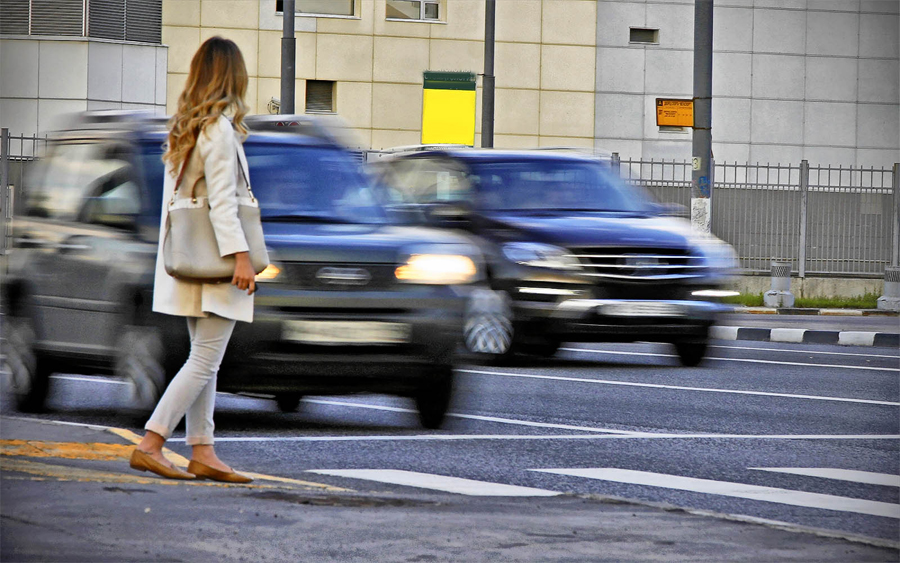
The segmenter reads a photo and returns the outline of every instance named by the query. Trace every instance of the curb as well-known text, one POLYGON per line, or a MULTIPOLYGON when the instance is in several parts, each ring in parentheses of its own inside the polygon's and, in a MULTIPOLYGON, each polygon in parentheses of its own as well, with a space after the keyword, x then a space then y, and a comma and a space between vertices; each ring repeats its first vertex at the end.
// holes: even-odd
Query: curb
POLYGON ((900 312, 878 309, 831 309, 825 308, 821 309, 811 308, 781 308, 759 307, 733 307, 730 313, 774 315, 813 315, 836 316, 877 316, 892 317, 900 315, 900 312))
POLYGON ((896 348, 900 347, 900 334, 892 333, 857 331, 836 331, 784 328, 755 328, 724 326, 712 326, 709 336, 714 339, 727 340, 742 340, 776 342, 814 344, 890 347, 896 348))

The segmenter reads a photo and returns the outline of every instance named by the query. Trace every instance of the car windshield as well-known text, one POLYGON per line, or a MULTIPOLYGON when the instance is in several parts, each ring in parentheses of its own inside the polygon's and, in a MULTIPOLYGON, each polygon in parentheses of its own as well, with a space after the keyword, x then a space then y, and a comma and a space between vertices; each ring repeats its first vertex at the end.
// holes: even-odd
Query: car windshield
POLYGON ((251 138, 244 146, 248 161, 251 183, 254 194, 259 201, 263 220, 276 221, 318 221, 348 223, 386 223, 386 216, 377 196, 375 184, 364 173, 359 162, 345 150, 331 147, 315 147, 281 144, 254 143, 251 138))
POLYGON ((625 185, 622 181, 605 171, 600 163, 542 159, 476 163, 471 164, 469 178, 478 196, 480 207, 490 211, 519 211, 531 213, 550 213, 561 211, 644 213, 648 211, 648 202, 641 194, 625 185))

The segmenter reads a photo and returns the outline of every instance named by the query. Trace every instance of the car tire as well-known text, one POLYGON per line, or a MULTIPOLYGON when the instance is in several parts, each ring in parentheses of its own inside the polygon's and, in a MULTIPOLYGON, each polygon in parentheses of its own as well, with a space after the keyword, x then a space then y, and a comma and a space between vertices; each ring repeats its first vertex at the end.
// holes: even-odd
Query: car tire
POLYGON ((466 350, 478 360, 493 362, 501 362, 512 357, 515 352, 515 335, 510 300, 506 292, 481 289, 474 292, 467 305, 464 329, 464 342, 466 350))
POLYGON ((694 367, 699 365, 705 357, 708 345, 707 339, 703 339, 678 341, 674 343, 679 358, 682 365, 688 367, 694 367))
POLYGON ((302 399, 302 395, 297 393, 284 393, 275 395, 275 400, 280 411, 286 413, 296 412, 302 399))
POLYGON ((33 322, 30 318, 23 316, 11 316, 5 320, 5 337, 3 341, 3 352, 10 374, 9 383, 17 408, 23 412, 40 412, 44 410, 47 397, 49 393, 51 370, 46 359, 35 350, 36 334, 33 322))
POLYGON ((167 387, 166 352, 163 344, 161 332, 158 328, 145 326, 125 326, 117 345, 117 355, 114 370, 115 374, 130 385, 130 406, 141 414, 152 412, 167 387))
POLYGON ((426 382, 420 387, 415 396, 415 400, 420 422, 423 427, 430 429, 439 429, 445 419, 451 402, 453 393, 453 370, 451 365, 435 367, 426 382))

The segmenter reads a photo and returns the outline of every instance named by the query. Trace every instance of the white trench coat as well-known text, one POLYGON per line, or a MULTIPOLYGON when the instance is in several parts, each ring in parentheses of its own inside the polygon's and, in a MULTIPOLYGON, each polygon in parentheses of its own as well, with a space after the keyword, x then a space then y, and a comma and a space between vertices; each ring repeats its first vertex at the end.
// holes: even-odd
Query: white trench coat
MULTIPOLYGON (((249 175, 242 143, 228 118, 221 116, 199 135, 196 146, 186 166, 181 189, 188 189, 193 183, 205 182, 210 206, 210 216, 221 256, 249 250, 238 216, 238 193, 244 193, 249 175)), ((153 311, 172 315, 190 317, 206 317, 210 313, 238 321, 253 322, 254 296, 228 283, 211 284, 181 281, 167 274, 164 267, 163 248, 168 203, 173 196, 178 171, 167 166, 164 183, 159 242, 154 281, 153 311)))

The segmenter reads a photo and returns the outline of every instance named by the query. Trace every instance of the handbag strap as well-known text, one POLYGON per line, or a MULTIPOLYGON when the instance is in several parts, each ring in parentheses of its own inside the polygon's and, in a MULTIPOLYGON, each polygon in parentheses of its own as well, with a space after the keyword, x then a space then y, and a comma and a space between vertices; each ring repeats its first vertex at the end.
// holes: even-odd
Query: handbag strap
MULTIPOLYGON (((178 192, 178 190, 181 184, 196 145, 196 142, 189 150, 184 160, 178 177, 176 181, 175 187, 173 193, 173 202, 178 192)), ((192 201, 196 201, 194 194, 194 185, 191 188, 191 197, 192 201)))

